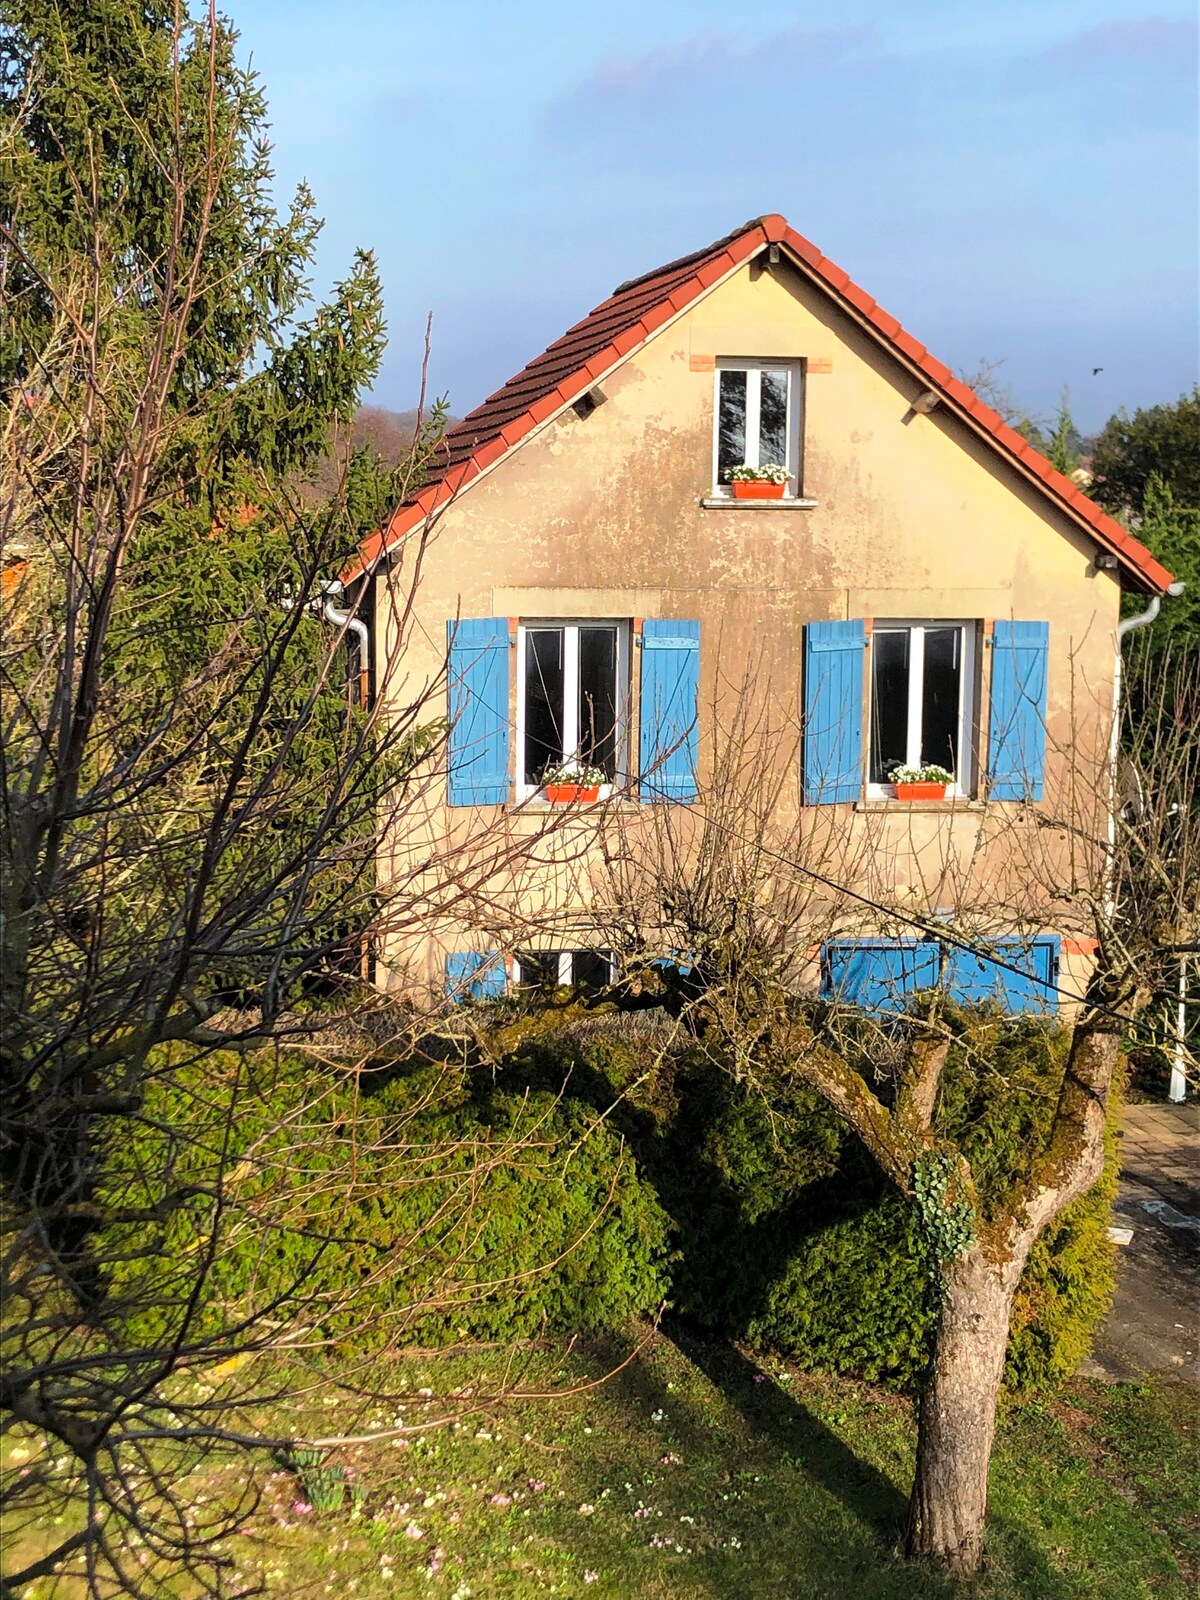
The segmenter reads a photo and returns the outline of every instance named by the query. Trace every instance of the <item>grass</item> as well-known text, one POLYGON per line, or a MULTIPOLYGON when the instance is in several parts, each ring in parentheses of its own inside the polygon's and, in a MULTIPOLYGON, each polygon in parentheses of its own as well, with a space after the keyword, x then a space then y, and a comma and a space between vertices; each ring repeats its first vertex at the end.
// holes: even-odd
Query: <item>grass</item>
MULTIPOLYGON (((263 1502, 251 1526, 228 1545, 237 1575, 291 1599, 529 1600, 546 1595, 612 1600, 1033 1600, 1183 1600, 1195 1591, 1200 1480, 1196 1454, 1197 1398, 1185 1388, 1073 1385, 1060 1403, 1022 1409, 1002 1423, 994 1464, 986 1567, 975 1582, 957 1585, 900 1561, 896 1548, 913 1457, 913 1419, 906 1401, 861 1383, 805 1376, 779 1362, 762 1365, 732 1347, 659 1336, 608 1382, 564 1399, 510 1401, 428 1434, 332 1452, 329 1461, 348 1470, 356 1492, 338 1511, 313 1512, 295 1472, 265 1464, 263 1502)), ((452 1390, 471 1404, 501 1381, 499 1356, 405 1358, 399 1368, 409 1392, 402 1411, 371 1408, 361 1420, 386 1425, 441 1416, 452 1390)), ((586 1383, 617 1364, 617 1351, 533 1354, 520 1375, 521 1388, 550 1391, 586 1383)), ((276 1429, 324 1437, 352 1415, 333 1388, 275 1411, 276 1429)), ((211 1463, 199 1469, 191 1491, 210 1505, 232 1468, 211 1463)))

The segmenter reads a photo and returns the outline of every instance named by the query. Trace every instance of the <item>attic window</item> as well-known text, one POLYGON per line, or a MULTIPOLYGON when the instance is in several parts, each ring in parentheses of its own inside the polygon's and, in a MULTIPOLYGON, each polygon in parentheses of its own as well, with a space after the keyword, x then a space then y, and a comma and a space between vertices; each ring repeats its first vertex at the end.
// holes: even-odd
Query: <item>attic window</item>
POLYGON ((802 491, 803 367, 801 363, 723 358, 717 362, 714 431, 714 491, 718 496, 731 494, 730 473, 743 463, 752 467, 784 466, 789 474, 785 495, 795 499, 802 491))

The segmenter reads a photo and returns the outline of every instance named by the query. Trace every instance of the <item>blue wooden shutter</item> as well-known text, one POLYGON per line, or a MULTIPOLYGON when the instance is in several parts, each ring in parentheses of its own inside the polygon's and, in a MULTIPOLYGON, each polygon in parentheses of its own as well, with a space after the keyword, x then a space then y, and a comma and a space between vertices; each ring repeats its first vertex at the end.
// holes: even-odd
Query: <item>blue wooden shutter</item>
POLYGON ((863 782, 863 662, 866 633, 862 618, 841 622, 813 622, 805 628, 803 791, 805 804, 834 803, 858 800, 863 782))
POLYGON ((1042 799, 1045 761, 1049 626, 1046 621, 1013 621, 998 619, 995 624, 990 703, 988 797, 997 800, 1037 800, 1042 799))
POLYGON ((448 997, 457 1002, 473 999, 491 999, 506 993, 507 979, 506 967, 502 956, 496 952, 452 952, 445 956, 445 986, 448 997))
POLYGON ((455 806, 503 804, 509 796, 509 636, 507 619, 482 618, 453 620, 447 623, 449 711, 448 805, 455 806))
POLYGON ((1017 940, 997 940, 991 944, 1003 966, 987 956, 957 947, 947 948, 944 981, 949 996, 963 1005, 976 1005, 989 1001, 997 1003, 1007 1013, 1044 1013, 1056 1010, 1056 992, 1059 968, 1059 938, 1047 935, 1028 943, 1017 940))
POLYGON ((641 798, 689 801, 699 793, 696 774, 698 739, 700 622, 646 618, 642 634, 640 732, 641 798))
POLYGON ((855 1005, 879 1014, 892 1014, 902 1012, 912 994, 938 986, 940 946, 934 941, 872 939, 834 941, 825 945, 822 954, 822 993, 824 997, 855 1005))

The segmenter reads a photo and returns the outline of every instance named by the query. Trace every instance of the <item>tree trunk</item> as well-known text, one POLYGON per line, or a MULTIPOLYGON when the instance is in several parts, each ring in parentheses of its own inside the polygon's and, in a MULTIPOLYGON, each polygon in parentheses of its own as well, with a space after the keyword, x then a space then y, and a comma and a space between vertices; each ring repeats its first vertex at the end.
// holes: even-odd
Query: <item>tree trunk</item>
POLYGON ((1015 1282, 1011 1264, 990 1264, 977 1244, 963 1256, 945 1265, 945 1298, 939 1314, 932 1367, 921 1392, 916 1466, 906 1538, 906 1555, 931 1560, 957 1576, 974 1573, 980 1560, 987 1501, 988 1470, 1015 1282))

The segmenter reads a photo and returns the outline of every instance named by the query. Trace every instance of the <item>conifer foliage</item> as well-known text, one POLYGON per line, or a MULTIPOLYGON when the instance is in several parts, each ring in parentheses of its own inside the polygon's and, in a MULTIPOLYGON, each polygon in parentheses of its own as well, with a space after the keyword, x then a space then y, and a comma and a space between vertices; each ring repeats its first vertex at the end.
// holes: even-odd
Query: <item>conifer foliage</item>
MULTIPOLYGON (((221 1399, 179 1412, 178 1373, 263 1347, 288 1321, 285 1303, 260 1322, 196 1318, 232 1199, 221 1138, 199 1145, 194 1117, 160 1128, 164 1161, 123 1191, 111 1158, 149 1124, 166 1079, 212 1050, 273 1041, 314 978, 359 957, 359 933, 375 906, 375 848, 383 814, 411 800, 439 746, 432 684, 382 725, 350 690, 341 624, 329 623, 327 583, 396 485, 364 458, 320 504, 299 490, 376 373, 384 342, 380 284, 371 255, 361 252, 325 304, 312 303, 307 282, 319 226, 307 189, 277 216, 261 86, 238 65, 236 36, 211 8, 197 19, 164 0, 16 0, 4 9, 0 94, 0 483, 3 959, 0 989, 4 1315, 0 1409, 69 1466, 52 1481, 34 1470, 6 1503, 6 1522, 40 1493, 60 1496, 62 1539, 5 1572, 4 1592, 75 1569, 94 1593, 157 1593, 182 1563, 196 1592, 222 1592, 211 1527, 197 1531, 170 1490, 171 1450, 193 1453, 225 1426, 221 1399), (146 1307, 117 1292, 137 1224, 181 1214, 195 1219, 180 1264, 194 1275, 154 1341, 135 1335, 146 1307)), ((462 878, 433 871, 433 892, 462 878)))

